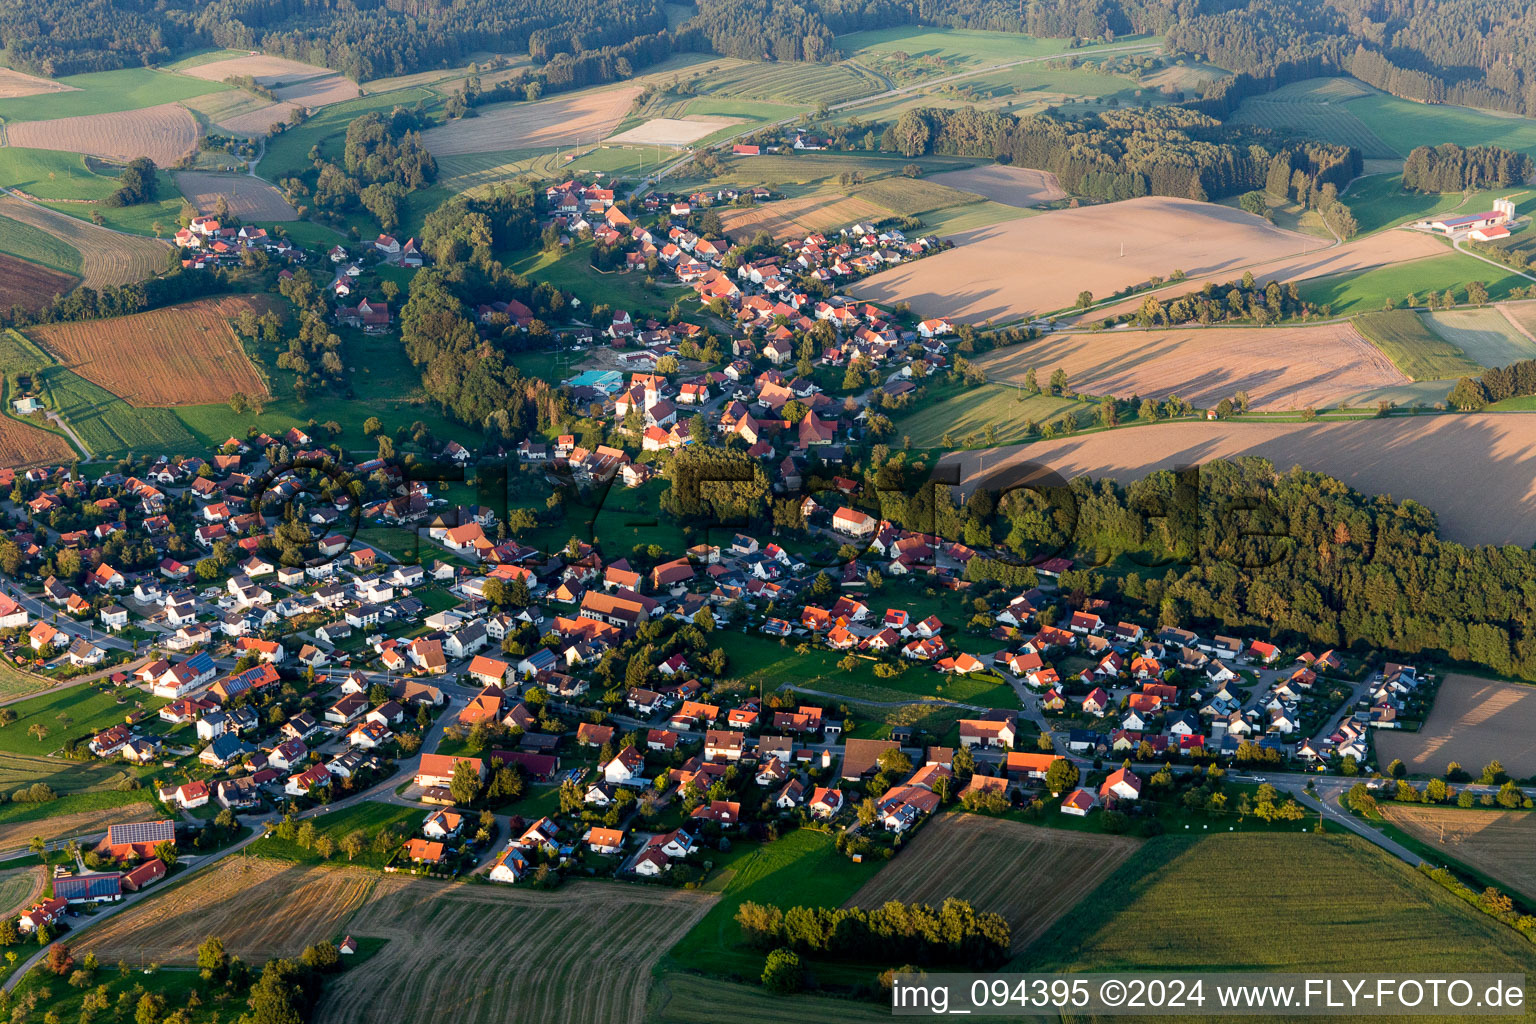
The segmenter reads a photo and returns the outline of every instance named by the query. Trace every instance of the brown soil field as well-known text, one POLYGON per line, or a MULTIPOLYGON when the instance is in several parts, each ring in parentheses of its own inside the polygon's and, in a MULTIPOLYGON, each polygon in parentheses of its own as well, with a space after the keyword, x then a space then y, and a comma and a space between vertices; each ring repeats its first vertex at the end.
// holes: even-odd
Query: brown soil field
POLYGON ((280 100, 308 107, 319 107, 356 98, 362 94, 357 84, 339 74, 333 74, 274 90, 280 100))
POLYGON ((348 917, 364 902, 378 877, 372 872, 340 866, 304 866, 263 858, 231 856, 189 881, 122 912, 87 933, 75 946, 78 956, 92 950, 105 964, 125 960, 134 965, 150 962, 174 965, 195 963, 198 945, 212 934, 221 937, 228 951, 253 965, 275 957, 296 955, 315 942, 334 939, 348 917))
POLYGON ((0 871, 0 917, 11 918, 37 901, 43 892, 45 876, 41 866, 0 871))
POLYGON ((270 126, 277 123, 286 123, 292 110, 298 109, 298 105, 290 103, 275 103, 264 97, 239 89, 234 89, 181 100, 182 105, 199 113, 224 131, 250 136, 264 135, 270 126))
POLYGON ((0 68, 0 99, 16 98, 53 92, 78 91, 75 87, 46 79, 35 77, 6 68, 0 68))
POLYGON ((0 253, 0 308, 8 309, 14 304, 29 309, 37 309, 49 304, 55 295, 63 295, 72 290, 78 281, 74 276, 15 257, 5 253, 0 253))
POLYGON ((1536 338, 1536 300, 1500 303, 1498 307, 1510 321, 1529 337, 1536 338))
POLYGON ((9 195, 0 194, 0 214, 49 232, 77 249, 82 255, 82 283, 93 288, 134 283, 155 275, 164 270, 169 243, 141 236, 125 234, 84 221, 9 195))
POLYGON ((292 111, 301 108, 298 104, 283 102, 266 105, 222 118, 215 122, 220 128, 233 133, 252 137, 266 134, 271 125, 288 123, 292 111))
MULTIPOLYGON (((1251 270, 1260 285, 1269 281, 1293 282, 1369 269, 1374 267, 1444 254, 1449 251, 1445 243, 1426 233, 1391 229, 1340 245, 1293 257, 1252 264, 1245 262, 1235 273, 1227 272, 1185 281, 1155 292, 1164 302, 1198 291, 1207 283, 1223 284, 1241 276, 1242 271, 1251 270)), ((1087 317, 1096 319, 1136 310, 1141 305, 1147 292, 1094 310, 1087 317)))
POLYGON ((874 275, 852 287, 854 295, 883 303, 908 302, 925 314, 975 322, 1040 316, 1073 305, 1082 289, 1103 296, 1182 269, 1189 276, 1205 275, 1318 249, 1325 241, 1277 228, 1237 209, 1180 199, 1148 197, 1072 210, 1063 210, 955 234, 955 249, 874 275))
POLYGON ((6 129, 7 145, 81 153, 112 161, 125 162, 143 156, 148 157, 159 167, 169 167, 195 147, 199 133, 198 125, 187 110, 178 103, 167 103, 135 110, 11 124, 6 129))
MULTIPOLYGON (((1155 471, 1240 456, 1263 456, 1282 472, 1296 465, 1333 476, 1366 493, 1416 500, 1437 514, 1441 536, 1466 544, 1532 544, 1536 532, 1536 415, 1511 413, 1433 415, 1327 422, 1189 421, 1134 427, 950 455, 942 461, 959 464, 964 489, 983 482, 997 489, 1038 476, 1027 467, 1044 467, 1068 479, 1085 475, 1129 482, 1155 471)), ((1531 728, 1522 746, 1532 754, 1522 775, 1536 774, 1536 728, 1531 728)), ((1378 738, 1417 741, 1427 734, 1397 736, 1386 730, 1378 738)), ((1531 708, 1536 714, 1536 689, 1531 689, 1531 708)), ((1514 754, 1500 753, 1507 765, 1514 754)))
POLYGON ((467 886, 387 875, 345 928, 354 937, 388 938, 382 950, 328 984, 315 1018, 332 1024, 393 1023, 403 1020, 450 1020, 458 1024, 500 1024, 507 1021, 539 1021, 545 1024, 642 1024, 645 1013, 652 964, 701 918, 715 898, 696 892, 598 882, 573 882, 554 892, 495 886, 467 886))
POLYGON ((1049 335, 1037 341, 996 351, 977 361, 990 380, 1021 385, 1030 366, 1042 382, 1058 367, 1066 371, 1071 387, 1086 394, 1163 398, 1176 394, 1201 408, 1211 408, 1240 390, 1248 391, 1254 411, 1332 407, 1369 389, 1409 383, 1407 377, 1348 323, 1278 328, 1186 328, 1156 331, 1112 330, 1098 333, 1049 335))
POLYGON ((201 64, 184 70, 178 73, 209 81, 221 82, 231 77, 239 78, 250 76, 260 85, 268 87, 278 83, 295 82, 312 78, 325 73, 328 69, 280 57, 261 54, 254 54, 201 64))
POLYGON ((680 147, 696 141, 724 128, 740 123, 738 118, 702 117, 653 119, 612 137, 606 141, 615 144, 654 145, 680 147))
POLYGON ((750 207, 733 207, 719 210, 722 227, 730 235, 735 237, 755 235, 759 231, 766 230, 778 240, 802 236, 809 233, 833 231, 859 221, 884 219, 890 216, 891 210, 860 198, 833 193, 818 193, 812 195, 760 203, 750 207))
POLYGON ((1054 174, 1038 170, 998 164, 993 164, 957 171, 950 171, 928 176, 925 180, 938 182, 958 189, 980 194, 991 200, 1013 206, 1028 207, 1042 203, 1067 198, 1054 174))
POLYGON ((0 466, 15 469, 21 469, 44 464, 68 463, 77 457, 75 450, 64 437, 6 416, 0 416, 0 466))
POLYGON ((52 324, 29 329, 26 333, 72 370, 137 406, 174 406, 224 402, 237 390, 252 396, 266 395, 266 388, 235 335, 230 321, 246 309, 259 314, 276 305, 263 296, 233 296, 208 299, 108 320, 52 324))
POLYGON ((938 905, 949 896, 969 901, 978 912, 995 912, 1006 918, 1012 930, 1012 951, 1018 954, 1106 878, 1140 845, 1137 839, 1046 828, 954 811, 927 824, 893 861, 862 886, 846 905, 874 909, 890 901, 938 905), (958 864, 968 865, 961 873, 952 869, 958 864))
POLYGON ((1504 883, 1527 898, 1536 898, 1536 812, 1470 809, 1436 806, 1413 806, 1384 801, 1379 806, 1388 820, 1413 836, 1444 851, 1448 856, 1504 883))
POLYGON ((31 821, 0 824, 0 851, 24 850, 34 836, 42 836, 46 841, 105 832, 109 825, 127 822, 147 820, 154 812, 154 808, 147 802, 49 817, 31 821))
POLYGON ((220 196, 224 196, 232 214, 245 221, 285 221, 297 219, 297 212, 284 198, 281 192, 262 179, 243 174, 208 172, 182 171, 174 175, 177 187, 193 206, 203 213, 211 213, 215 210, 220 196))
POLYGON ((479 117, 457 120, 422 133, 423 142, 435 157, 525 148, 556 147, 584 141, 594 142, 608 135, 625 116, 641 91, 637 86, 629 85, 536 102, 502 104, 483 109, 479 117))
POLYGON ((1418 733, 1378 730, 1374 737, 1379 760, 1383 765, 1398 757, 1414 773, 1442 774, 1449 761, 1457 761, 1475 775, 1494 758, 1501 761, 1511 776, 1523 778, 1536 773, 1536 686, 1496 681, 1447 672, 1437 694, 1429 717, 1418 733))

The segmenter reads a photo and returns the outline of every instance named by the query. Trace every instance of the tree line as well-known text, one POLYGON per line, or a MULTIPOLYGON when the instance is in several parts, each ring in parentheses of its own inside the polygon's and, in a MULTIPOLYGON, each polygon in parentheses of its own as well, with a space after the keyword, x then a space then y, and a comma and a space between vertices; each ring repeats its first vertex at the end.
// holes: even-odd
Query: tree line
POLYGON ((899 960, 920 964, 962 964, 986 969, 1005 961, 1012 935, 1008 923, 997 913, 977 912, 969 902, 949 897, 936 909, 928 905, 888 902, 876 909, 794 906, 787 909, 746 901, 738 909, 736 918, 749 944, 764 949, 785 947, 798 952, 883 961, 899 960))
POLYGON ((1402 180, 1403 188, 1426 193, 1441 193, 1498 188, 1521 184, 1536 171, 1536 163, 1526 154, 1496 146, 1482 145, 1465 148, 1450 142, 1435 147, 1421 146, 1413 149, 1405 162, 1402 180))

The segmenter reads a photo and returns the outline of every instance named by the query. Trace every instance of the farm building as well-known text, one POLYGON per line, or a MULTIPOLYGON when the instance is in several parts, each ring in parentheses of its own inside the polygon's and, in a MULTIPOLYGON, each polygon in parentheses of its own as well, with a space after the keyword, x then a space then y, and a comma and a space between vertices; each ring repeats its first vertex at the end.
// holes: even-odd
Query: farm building
POLYGON ((1475 231, 1483 231, 1504 225, 1511 217, 1506 208, 1478 213, 1438 219, 1429 221, 1430 229, 1448 235, 1458 235, 1464 232, 1475 231))
POLYGON ((117 858, 135 857, 145 859, 155 857, 155 847, 163 842, 175 843, 175 822, 167 819, 150 822, 140 822, 110 825, 106 836, 101 845, 102 850, 117 858))

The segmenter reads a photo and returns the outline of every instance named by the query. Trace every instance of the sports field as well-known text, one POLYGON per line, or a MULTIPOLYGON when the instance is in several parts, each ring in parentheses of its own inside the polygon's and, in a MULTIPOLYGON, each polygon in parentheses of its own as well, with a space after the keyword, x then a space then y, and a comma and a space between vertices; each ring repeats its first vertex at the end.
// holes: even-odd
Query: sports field
POLYGON ((1445 806, 1425 806, 1383 802, 1379 806, 1387 820, 1421 841, 1442 851, 1449 857, 1508 886, 1528 899, 1536 899, 1536 812, 1469 809, 1445 806))
POLYGON ((1378 758, 1385 764, 1398 757, 1415 773, 1442 774, 1448 762, 1456 760, 1475 773, 1492 760, 1499 759, 1512 776, 1522 778, 1536 774, 1536 687, 1448 673, 1440 686, 1430 715, 1418 733, 1382 730, 1375 735, 1378 758))
POLYGON ((695 924, 716 899, 698 892, 600 882, 570 882, 553 892, 501 886, 468 886, 386 875, 344 929, 355 937, 388 939, 382 951, 327 985, 315 1019, 344 1024, 393 1024, 399 1020, 448 1019, 465 1024, 495 1024, 515 1020, 535 1020, 552 1024, 642 1024, 651 968, 665 949, 695 924))
POLYGON ((482 153, 536 147, 552 147, 595 142, 607 136, 623 119, 641 90, 633 84, 591 91, 532 103, 503 103, 482 108, 478 117, 454 121, 422 133, 422 141, 434 156, 450 156, 467 153, 482 153))
MULTIPOLYGON (((1297 464, 1336 477, 1363 492, 1415 500, 1435 511, 1442 536, 1467 544, 1533 543, 1536 533, 1536 478, 1525 468, 1536 443, 1536 417, 1495 413, 1312 422, 1213 421, 1161 423, 953 455, 944 461, 960 462, 964 487, 989 478, 996 489, 1014 466, 1027 463, 1049 467, 1069 479, 1084 475, 1130 482, 1158 470, 1242 455, 1265 457, 1281 472, 1297 464)), ((1383 733, 1389 742, 1412 742, 1416 735, 1383 733)), ((1532 731, 1526 745, 1536 752, 1536 731, 1532 731)), ((1534 761, 1522 775, 1536 772, 1534 761)))
POLYGON ((929 822, 895 859, 856 892, 846 905, 874 909, 890 901, 939 905, 946 897, 967 900, 978 913, 991 912, 1002 915, 1012 929, 1012 952, 1019 953, 1071 909, 1082 896, 1109 876, 1140 844, 1135 838, 1044 828, 1013 821, 951 811, 929 822), (963 873, 952 870, 955 864, 968 865, 963 873))
POLYGON ((1259 219, 1227 207, 1172 198, 1141 198, 1108 205, 1056 211, 955 236, 956 248, 927 259, 896 267, 855 284, 853 294, 882 303, 907 302, 926 313, 970 322, 1007 321, 1040 316, 1073 305, 1083 289, 1101 297, 1180 270, 1193 277, 1319 249, 1322 240, 1275 228, 1259 219))
POLYGON ((1366 390, 1405 383, 1409 380, 1347 322, 1322 325, 1268 328, 1193 328, 1050 335, 1037 341, 992 352, 976 361, 992 380, 1022 386, 1028 369, 1033 368, 1042 386, 1057 368, 1065 370, 1072 388, 1090 395, 1140 396, 1162 399, 1176 394, 1200 408, 1210 408, 1239 391, 1247 391, 1254 411, 1331 407, 1366 390))

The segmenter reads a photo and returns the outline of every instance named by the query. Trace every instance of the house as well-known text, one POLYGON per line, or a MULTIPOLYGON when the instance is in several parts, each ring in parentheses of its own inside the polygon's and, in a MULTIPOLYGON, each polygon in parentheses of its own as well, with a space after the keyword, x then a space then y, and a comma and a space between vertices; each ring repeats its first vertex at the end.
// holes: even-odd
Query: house
POLYGON ((588 831, 587 840, 589 848, 595 853, 606 855, 614 855, 620 852, 623 844, 624 834, 623 830, 598 827, 593 827, 588 831))
POLYGON ((444 843, 420 838, 412 838, 406 842, 403 848, 404 855, 413 863, 430 864, 436 864, 442 861, 445 855, 444 843))
POLYGON ((724 828, 733 827, 740 819, 740 806, 739 802, 713 800, 706 804, 702 804, 694 809, 690 817, 703 822, 713 822, 724 828))
POLYGON ((146 859, 156 855, 155 847, 164 841, 175 845, 175 823, 170 819, 109 825, 107 834, 98 849, 114 858, 123 859, 135 858, 146 859))
POLYGON ((463 814, 444 809, 438 809, 429 814, 423 824, 422 829, 423 834, 429 838, 437 840, 443 840, 458 835, 462 829, 465 818, 463 814))
POLYGON ((415 778, 416 785, 423 788, 434 787, 447 788, 451 783, 456 766, 461 762, 467 762, 475 772, 478 779, 483 782, 486 776, 486 767, 483 761, 479 758, 432 754, 423 754, 415 778))
POLYGON ((21 914, 18 921, 18 930, 24 934, 31 934, 42 928, 51 926, 65 914, 68 904, 66 899, 57 896, 38 902, 21 914))
POLYGON ((644 776, 644 758, 634 746, 625 746, 620 749, 617 754, 601 767, 605 781, 615 785, 643 785, 648 781, 644 776))
POLYGON ((1087 815, 1098 803, 1098 799, 1095 793, 1089 789, 1079 788, 1064 798, 1060 808, 1061 813, 1082 817, 1087 815))
POLYGON ((958 724, 961 744, 966 747, 995 747, 1007 750, 1013 746, 1016 736, 1015 723, 1011 720, 979 720, 961 719, 958 724))
POLYGON ((165 863, 157 857, 150 859, 122 876, 122 888, 130 892, 137 892, 157 881, 164 878, 167 870, 165 863))
POLYGON ((1141 779, 1127 768, 1122 767, 1109 775, 1099 788, 1099 797, 1107 801, 1111 799, 1129 801, 1139 800, 1142 784, 1141 779))
POLYGON ((178 786, 173 793, 175 801, 183 810, 188 810, 208 804, 211 798, 211 792, 207 782, 200 780, 178 786))
POLYGON ((860 539, 872 536, 878 524, 874 517, 857 509, 842 507, 833 515, 832 530, 852 538, 860 539))

